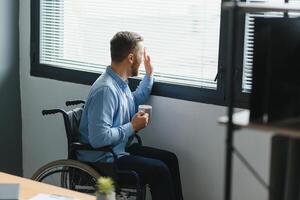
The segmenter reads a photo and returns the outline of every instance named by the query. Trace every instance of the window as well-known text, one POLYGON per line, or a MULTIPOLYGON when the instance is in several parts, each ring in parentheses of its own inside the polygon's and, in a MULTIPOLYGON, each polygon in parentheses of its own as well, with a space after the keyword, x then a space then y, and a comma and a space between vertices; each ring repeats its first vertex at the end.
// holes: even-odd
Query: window
POLYGON ((156 0, 148 1, 133 0, 129 1, 117 0, 110 1, 88 0, 59 0, 55 1, 51 0, 42 0, 40 5, 41 14, 40 63, 47 64, 67 68, 95 72, 102 72, 105 67, 110 62, 109 45, 109 41, 114 34, 121 30, 129 30, 139 33, 144 36, 146 44, 151 52, 155 66, 159 66, 156 70, 156 76, 158 80, 166 81, 172 83, 204 87, 216 89, 216 83, 214 80, 218 70, 218 55, 220 20, 220 0, 191 0, 187 1, 177 0, 170 0, 160 1, 156 0))
MULTIPOLYGON (((225 60, 227 33, 226 29, 228 24, 226 17, 221 17, 221 0, 151 0, 147 1, 131 0, 126 1, 120 0, 32 0, 31 57, 32 61, 31 74, 33 75, 86 84, 92 84, 97 77, 102 73, 110 62, 109 47, 109 41, 114 34, 121 30, 135 31, 145 37, 145 43, 151 55, 155 69, 156 82, 152 94, 194 101, 224 105, 226 100, 224 93, 224 79, 226 70, 223 70, 225 60)), ((271 13, 247 13, 242 21, 245 26, 238 39, 239 52, 243 54, 238 61, 240 67, 237 74, 238 83, 236 87, 238 95, 238 101, 247 104, 252 84, 252 74, 254 29, 254 17, 283 17, 283 13, 273 12, 271 13)), ((249 2, 282 2, 287 0, 245 0, 249 2)), ((139 79, 132 79, 133 87, 138 83, 139 79)), ((300 16, 296 13, 288 13, 289 16, 295 17, 300 16)), ((290 0, 291 3, 300 3, 300 0, 290 0)))
MULTIPOLYGON (((221 17, 221 0, 166 0, 162 1, 158 0, 141 1, 137 0, 112 0, 108 1, 100 0, 42 0, 38 1, 32 0, 32 63, 31 74, 34 75, 66 80, 72 79, 62 77, 71 74, 79 79, 85 79, 90 76, 94 79, 105 70, 106 66, 110 64, 109 41, 116 32, 123 30, 133 31, 142 35, 145 40, 145 44, 152 58, 155 69, 155 74, 157 83, 154 90, 158 95, 176 97, 189 100, 202 101, 197 99, 202 96, 205 100, 210 95, 214 99, 212 103, 217 99, 223 99, 223 91, 222 81, 216 78, 218 73, 221 17), (84 73, 86 77, 75 75, 79 73, 84 73), (52 69, 53 75, 49 75, 48 69, 52 69), (167 92, 167 87, 173 89, 167 92)), ((90 83, 95 80, 79 80, 80 83, 90 83)))

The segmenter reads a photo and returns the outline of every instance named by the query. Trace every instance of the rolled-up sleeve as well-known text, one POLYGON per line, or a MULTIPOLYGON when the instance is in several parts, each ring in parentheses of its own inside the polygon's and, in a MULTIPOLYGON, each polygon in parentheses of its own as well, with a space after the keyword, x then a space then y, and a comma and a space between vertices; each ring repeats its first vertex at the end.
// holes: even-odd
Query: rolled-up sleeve
POLYGON ((122 142, 126 142, 133 133, 133 128, 131 123, 129 122, 118 127, 113 127, 113 120, 117 105, 117 100, 116 96, 113 92, 109 87, 103 87, 98 90, 91 98, 90 104, 88 108, 88 135, 89 143, 95 148, 101 147, 107 145, 116 145, 122 142))
POLYGON ((134 99, 135 103, 136 108, 137 106, 144 103, 149 98, 153 85, 154 81, 154 77, 152 76, 145 75, 143 79, 140 83, 137 88, 133 93, 133 94, 134 99))

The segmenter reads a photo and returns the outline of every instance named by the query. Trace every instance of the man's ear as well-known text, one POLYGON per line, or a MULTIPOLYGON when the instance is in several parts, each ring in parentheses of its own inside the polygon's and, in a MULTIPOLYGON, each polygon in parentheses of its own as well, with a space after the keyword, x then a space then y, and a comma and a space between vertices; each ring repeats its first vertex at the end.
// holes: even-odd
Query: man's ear
POLYGON ((132 64, 134 63, 134 57, 133 53, 129 53, 128 58, 129 63, 132 64))

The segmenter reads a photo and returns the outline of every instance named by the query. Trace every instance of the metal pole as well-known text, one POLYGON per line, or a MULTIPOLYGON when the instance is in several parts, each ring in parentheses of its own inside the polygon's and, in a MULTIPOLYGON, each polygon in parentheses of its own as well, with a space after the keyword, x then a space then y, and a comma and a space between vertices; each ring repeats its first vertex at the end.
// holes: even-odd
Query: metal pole
MULTIPOLYGON (((234 139, 233 135, 234 127, 232 120, 232 117, 234 109, 234 104, 235 96, 234 89, 235 91, 234 78, 235 71, 236 55, 235 49, 236 47, 236 36, 237 32, 236 27, 236 23, 238 12, 237 6, 233 6, 233 7, 229 14, 229 37, 228 60, 227 64, 228 72, 228 77, 227 81, 228 83, 227 87, 228 109, 228 119, 226 139, 226 149, 225 172, 225 183, 224 200, 231 200, 232 177, 232 173, 233 143, 234 139)), ((234 0, 235 5, 238 1, 234 0)))

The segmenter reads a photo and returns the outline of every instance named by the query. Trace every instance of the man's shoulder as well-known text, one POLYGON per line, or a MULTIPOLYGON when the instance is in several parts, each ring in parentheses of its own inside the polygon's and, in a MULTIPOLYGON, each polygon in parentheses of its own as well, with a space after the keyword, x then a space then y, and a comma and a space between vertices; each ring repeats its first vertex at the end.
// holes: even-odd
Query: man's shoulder
POLYGON ((112 86, 108 84, 102 84, 100 85, 99 85, 96 87, 91 88, 90 95, 94 96, 95 95, 116 95, 116 89, 112 86))
POLYGON ((112 87, 108 85, 104 84, 103 84, 96 87, 92 87, 87 98, 87 105, 91 103, 92 102, 104 101, 113 102, 118 102, 118 97, 116 93, 112 87))
POLYGON ((93 96, 99 94, 103 94, 107 95, 111 94, 112 95, 116 95, 116 89, 112 81, 109 77, 104 76, 100 76, 95 82, 92 86, 90 92, 90 96, 93 96))
POLYGON ((100 91, 105 90, 114 91, 115 89, 115 87, 112 80, 110 76, 109 76, 105 73, 103 73, 94 83, 91 88, 92 91, 100 91))

